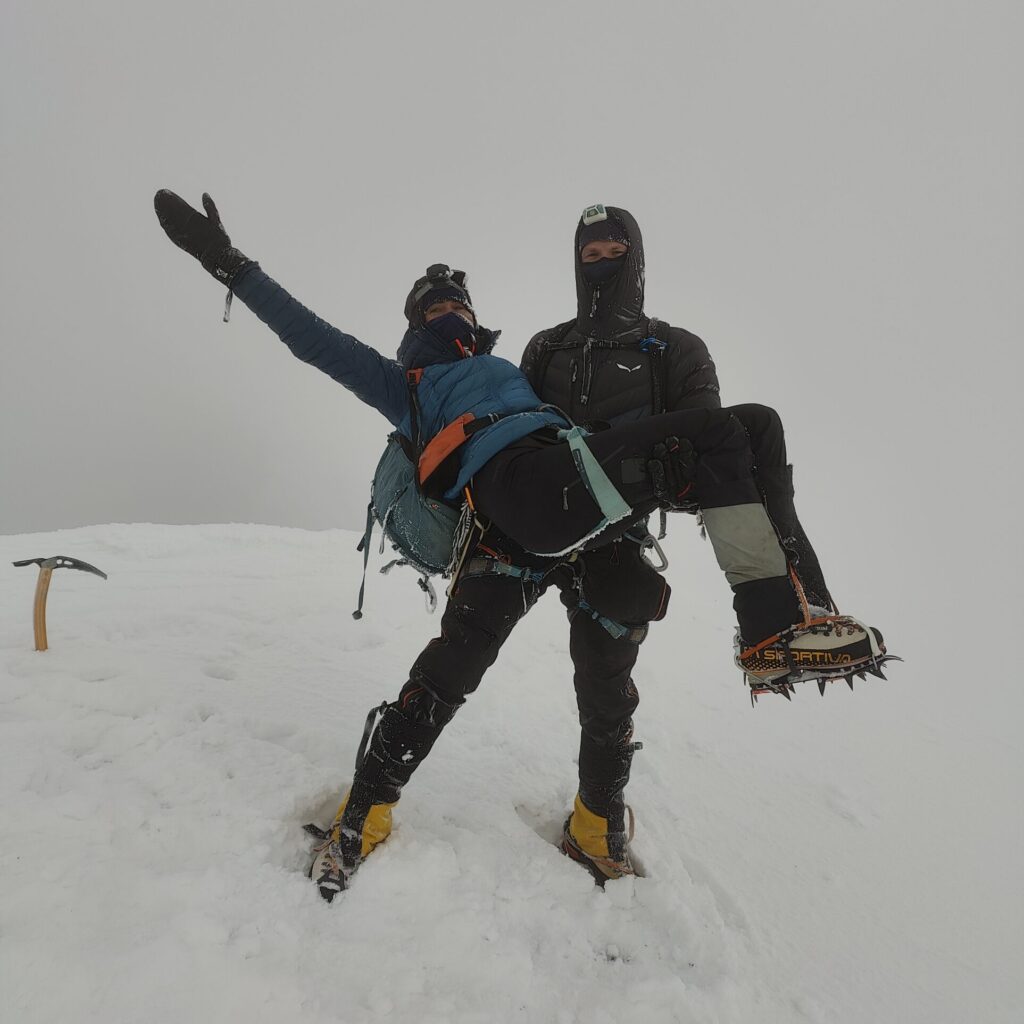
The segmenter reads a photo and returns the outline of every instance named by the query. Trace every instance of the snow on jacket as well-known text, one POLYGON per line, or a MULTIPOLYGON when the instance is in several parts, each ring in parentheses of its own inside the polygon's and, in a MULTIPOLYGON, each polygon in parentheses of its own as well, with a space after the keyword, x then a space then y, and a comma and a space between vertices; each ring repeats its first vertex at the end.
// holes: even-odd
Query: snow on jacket
POLYGON ((466 358, 424 328, 407 330, 399 350, 401 364, 320 319, 254 264, 242 272, 232 285, 233 293, 283 340, 295 356, 324 372, 381 413, 406 437, 412 437, 409 390, 405 371, 418 368, 424 371, 416 388, 421 439, 427 441, 468 411, 478 418, 495 412, 504 418, 474 434, 458 451, 459 471, 455 482, 444 495, 455 499, 474 474, 498 452, 531 433, 548 425, 569 426, 562 415, 543 406, 521 370, 509 361, 489 354, 497 334, 479 328, 482 354, 466 358))
MULTIPOLYGON (((598 289, 584 277, 579 247, 579 225, 573 242, 578 306, 576 320, 537 333, 526 348, 521 365, 536 393, 578 421, 606 421, 613 424, 639 419, 660 410, 654 407, 655 389, 661 386, 651 354, 640 347, 650 334, 648 318, 644 314, 644 254, 642 237, 635 219, 624 209, 608 207, 608 212, 618 218, 631 240, 624 267, 612 281, 598 289)), ((715 366, 702 339, 681 328, 671 327, 662 358, 665 393, 657 404, 667 410, 720 407, 719 388, 715 366)))

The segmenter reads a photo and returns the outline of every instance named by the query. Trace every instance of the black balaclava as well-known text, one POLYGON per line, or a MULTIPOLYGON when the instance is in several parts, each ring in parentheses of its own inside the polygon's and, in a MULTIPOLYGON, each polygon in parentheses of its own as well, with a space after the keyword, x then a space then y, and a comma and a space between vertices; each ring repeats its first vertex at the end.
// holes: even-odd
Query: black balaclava
POLYGON ((593 206, 586 209, 579 222, 574 240, 574 253, 578 304, 576 326, 583 334, 603 338, 616 338, 640 329, 643 315, 644 283, 644 258, 642 237, 637 223, 628 211, 616 207, 593 206), (628 252, 616 259, 604 259, 585 265, 580 257, 583 247, 590 242, 604 239, 617 241, 628 246, 628 252))
MULTIPOLYGON (((462 356, 474 355, 476 351, 476 328, 457 312, 453 311, 433 319, 424 325, 424 329, 444 343, 455 347, 462 356)), ((441 301, 436 298, 431 298, 430 303, 441 301)))
MULTIPOLYGON (((615 241, 629 247, 630 241, 625 228, 613 213, 605 212, 605 218, 582 224, 577 242, 580 252, 590 243, 596 241, 615 241)), ((591 263, 582 263, 583 275, 592 285, 605 285, 613 279, 625 265, 625 253, 618 257, 605 257, 591 263)), ((591 207, 584 213, 584 222, 597 210, 597 217, 601 208, 591 207)))
POLYGON ((580 250, 591 242, 603 240, 614 241, 629 246, 631 241, 627 230, 619 216, 619 212, 613 207, 596 206, 587 208, 582 216, 577 243, 580 250), (600 219, 601 215, 604 211, 604 217, 600 219))

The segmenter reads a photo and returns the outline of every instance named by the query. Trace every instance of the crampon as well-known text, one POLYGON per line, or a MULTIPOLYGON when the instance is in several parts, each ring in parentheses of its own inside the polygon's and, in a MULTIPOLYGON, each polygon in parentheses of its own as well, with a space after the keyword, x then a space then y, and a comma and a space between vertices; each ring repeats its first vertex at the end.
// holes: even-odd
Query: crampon
POLYGON ((627 805, 626 810, 628 818, 628 831, 625 850, 621 859, 587 853, 573 835, 571 830, 572 814, 565 820, 560 848, 565 855, 585 868, 594 878, 596 884, 602 888, 607 881, 624 877, 635 875, 636 871, 629 854, 628 844, 632 842, 635 824, 632 808, 627 805))
POLYGON ((868 675, 886 680, 882 666, 891 661, 902 661, 899 657, 888 654, 880 632, 846 615, 828 614, 811 618, 746 649, 738 632, 736 636, 736 662, 744 674, 744 683, 750 687, 752 706, 759 696, 768 693, 780 694, 790 700, 797 683, 816 682, 822 697, 829 682, 845 681, 853 689, 855 678, 866 679, 868 675))
POLYGON ((345 864, 338 843, 332 841, 331 830, 324 830, 311 823, 303 826, 303 830, 317 841, 313 849, 313 858, 308 874, 315 883, 322 898, 330 903, 338 893, 348 888, 350 879, 356 868, 345 864))

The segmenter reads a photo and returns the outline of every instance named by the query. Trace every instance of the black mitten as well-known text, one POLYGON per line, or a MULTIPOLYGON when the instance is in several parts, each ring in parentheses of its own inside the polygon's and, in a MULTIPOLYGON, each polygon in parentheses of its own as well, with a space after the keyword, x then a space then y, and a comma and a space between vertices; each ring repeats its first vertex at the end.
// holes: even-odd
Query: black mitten
POLYGON ((160 190, 155 194, 154 205, 161 226, 174 244, 199 260, 203 267, 219 281, 229 287, 241 269, 253 262, 232 246, 210 194, 204 193, 202 199, 206 215, 193 208, 176 194, 167 190, 160 190))
POLYGON ((685 495, 690 491, 694 480, 696 465, 693 447, 688 440, 668 436, 664 441, 655 445, 647 462, 647 469, 655 497, 670 507, 675 507, 681 504, 685 495))

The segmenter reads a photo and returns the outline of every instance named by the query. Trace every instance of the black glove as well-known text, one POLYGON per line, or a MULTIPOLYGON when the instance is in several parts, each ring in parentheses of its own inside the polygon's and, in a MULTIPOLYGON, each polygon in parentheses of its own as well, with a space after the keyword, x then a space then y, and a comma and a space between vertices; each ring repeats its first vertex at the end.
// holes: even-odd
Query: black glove
POLYGON ((155 194, 154 205, 161 226, 174 244, 199 260, 203 267, 220 282, 230 287, 240 270, 254 262, 232 247, 210 194, 204 193, 202 199, 206 216, 193 208, 177 195, 167 190, 160 190, 155 194))
POLYGON ((670 509, 682 506, 685 495, 691 490, 695 476, 696 464, 693 447, 688 440, 674 437, 667 437, 664 442, 660 442, 654 446, 647 462, 647 470, 655 497, 670 509))

